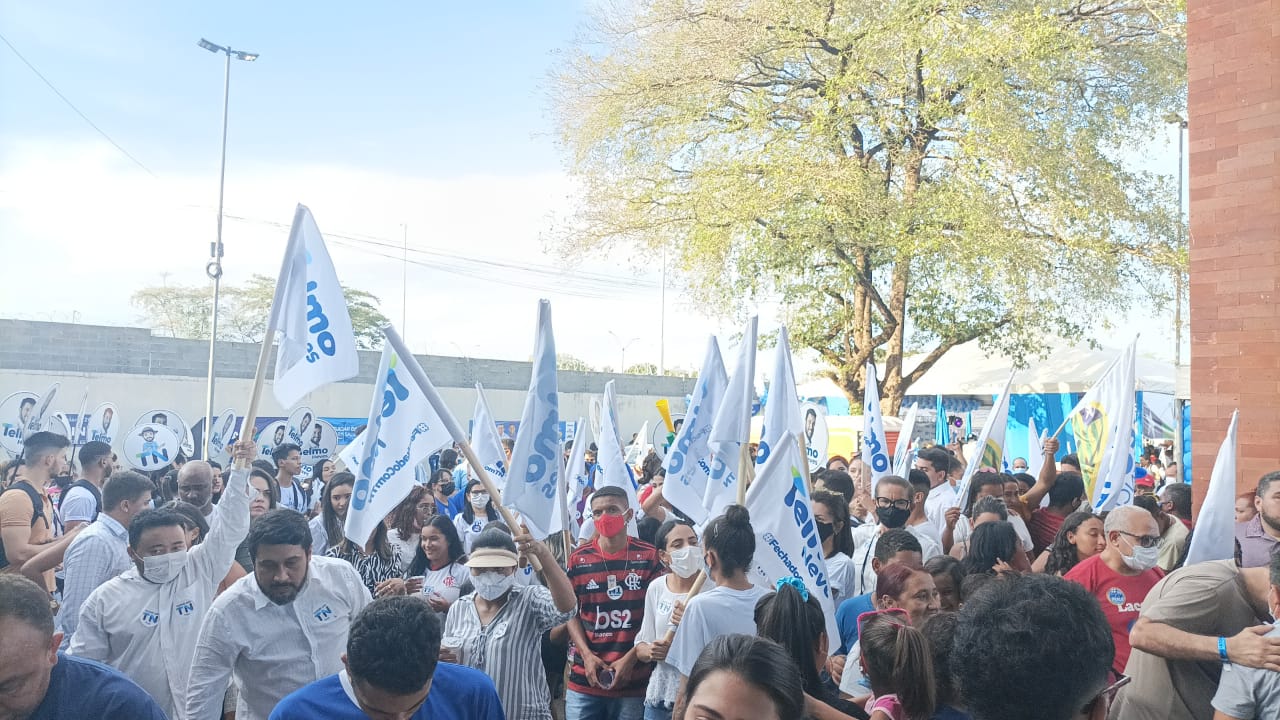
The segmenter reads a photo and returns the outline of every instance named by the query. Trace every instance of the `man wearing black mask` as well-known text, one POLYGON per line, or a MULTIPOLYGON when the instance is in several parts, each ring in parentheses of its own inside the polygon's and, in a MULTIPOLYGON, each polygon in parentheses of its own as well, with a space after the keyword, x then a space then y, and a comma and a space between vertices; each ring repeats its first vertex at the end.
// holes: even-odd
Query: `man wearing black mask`
POLYGON ((919 531, 908 524, 915 505, 915 493, 911 484, 900 476, 890 475, 881 478, 877 483, 874 491, 875 511, 878 522, 865 524, 853 530, 854 550, 852 558, 858 571, 854 579, 855 589, 851 596, 863 594, 875 588, 876 576, 869 559, 873 552, 876 539, 883 533, 892 529, 906 529, 919 539, 925 561, 934 556, 941 554, 941 547, 927 534, 919 531))

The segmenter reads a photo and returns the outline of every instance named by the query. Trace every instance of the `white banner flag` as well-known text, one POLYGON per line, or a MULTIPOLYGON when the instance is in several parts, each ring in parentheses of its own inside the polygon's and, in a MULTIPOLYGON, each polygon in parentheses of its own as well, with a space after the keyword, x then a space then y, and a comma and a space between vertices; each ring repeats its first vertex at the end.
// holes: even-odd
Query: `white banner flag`
POLYGON ((271 312, 276 315, 276 326, 280 332, 273 391, 281 407, 292 407, 308 393, 326 384, 352 378, 359 373, 359 357, 344 294, 320 232, 309 210, 298 204, 271 312))
POLYGON ((566 465, 567 496, 571 527, 569 529, 576 533, 584 520, 578 513, 577 506, 585 497, 590 479, 586 466, 585 455, 591 441, 590 429, 584 418, 580 417, 576 423, 570 457, 566 465))
MULTIPOLYGON (((640 508, 636 491, 636 485, 627 467, 617 427, 618 420, 614 381, 610 380, 606 383, 601 414, 601 435, 598 442, 597 468, 595 478, 595 488, 613 486, 622 488, 626 492, 629 506, 639 514, 640 508)), ((634 523, 631 527, 634 535, 634 523)))
POLYGON ((686 415, 664 462, 667 472, 662 495, 674 507, 700 525, 708 519, 703 501, 711 474, 711 450, 708 443, 712 421, 727 389, 728 380, 716 339, 713 335, 709 340, 701 372, 695 385, 686 415))
POLYGON ((1043 443, 1045 438, 1038 429, 1033 415, 1028 420, 1027 431, 1028 435, 1027 464, 1027 473, 1038 479, 1044 464, 1044 454, 1043 443))
POLYGON ((443 421, 434 410, 418 383, 401 367, 402 359, 388 343, 384 347, 366 430, 362 435, 364 442, 357 466, 351 469, 356 478, 344 529, 346 536, 362 548, 377 527, 409 493, 415 484, 415 467, 451 439, 443 421))
POLYGON ((756 539, 756 549, 748 575, 755 585, 773 590, 778 580, 785 577, 799 578, 812 596, 819 600, 826 618, 828 637, 839 637, 833 597, 822 547, 807 488, 807 464, 800 456, 796 436, 784 432, 769 461, 758 473, 747 493, 746 502, 756 539))
POLYGON ((716 411, 709 438, 711 474, 703 500, 709 519, 720 514, 725 506, 737 501, 738 474, 740 469, 741 447, 750 440, 750 422, 754 393, 755 362, 757 347, 757 318, 752 316, 745 327, 736 366, 728 380, 724 397, 716 411))
POLYGON ((477 382, 475 386, 477 394, 476 403, 473 413, 471 445, 476 455, 498 488, 505 493, 505 481, 507 466, 505 451, 498 435, 496 423, 488 407, 481 383, 477 382))
POLYGON ((763 465, 783 434, 788 433, 799 439, 805 431, 805 423, 800 410, 788 336, 786 326, 781 326, 775 352, 773 376, 763 411, 763 421, 756 461, 757 465, 763 465))
POLYGON ((1011 373, 1000 395, 995 399, 993 407, 981 431, 976 445, 969 459, 962 479, 956 488, 956 506, 966 509, 970 484, 973 474, 983 467, 993 468, 997 472, 1003 472, 1003 463, 1009 404, 1009 390, 1014 374, 1011 373))
POLYGON ((1134 437, 1136 374, 1136 337, 1120 357, 1085 395, 1069 415, 1085 482, 1095 513, 1132 502, 1134 458, 1132 450, 1134 437))
POLYGON ((913 435, 918 409, 918 403, 913 403, 902 423, 901 429, 896 441, 894 451, 894 474, 907 479, 913 460, 913 435))
POLYGON ((1235 509, 1237 470, 1237 430, 1238 410, 1233 412, 1225 438, 1218 452, 1205 498, 1198 517, 1185 562, 1189 565, 1202 562, 1233 559, 1235 555, 1235 509))
POLYGON ((882 477, 891 473, 892 465, 884 427, 875 366, 872 362, 867 362, 866 369, 863 410, 864 426, 861 441, 862 460, 871 468, 871 476, 873 492, 876 483, 882 477))
POLYGON ((539 303, 530 386, 511 458, 511 468, 503 498, 505 505, 519 510, 526 525, 535 538, 547 538, 557 507, 556 494, 559 487, 559 470, 562 456, 559 438, 559 416, 555 345, 553 336, 550 303, 543 298, 539 303))

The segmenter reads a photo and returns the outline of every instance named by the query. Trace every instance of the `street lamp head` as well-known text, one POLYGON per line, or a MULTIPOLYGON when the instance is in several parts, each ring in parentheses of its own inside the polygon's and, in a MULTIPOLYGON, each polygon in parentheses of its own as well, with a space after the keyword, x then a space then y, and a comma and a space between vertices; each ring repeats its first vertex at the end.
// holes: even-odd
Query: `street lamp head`
POLYGON ((199 41, 198 46, 211 52, 218 53, 227 51, 228 50, 203 38, 199 41))
POLYGON ((251 62, 256 60, 260 56, 256 53, 247 52, 241 51, 234 51, 233 53, 237 59, 251 62))
POLYGON ((1165 123, 1177 125, 1182 128, 1187 128, 1187 120, 1183 118, 1180 114, 1173 112, 1166 114, 1163 118, 1165 123))

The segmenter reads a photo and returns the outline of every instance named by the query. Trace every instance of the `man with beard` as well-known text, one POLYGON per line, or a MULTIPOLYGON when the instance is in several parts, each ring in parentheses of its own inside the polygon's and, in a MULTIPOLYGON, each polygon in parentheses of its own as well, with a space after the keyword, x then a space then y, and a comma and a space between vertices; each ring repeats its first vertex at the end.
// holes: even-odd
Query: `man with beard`
POLYGON ((1257 513, 1251 520, 1236 524, 1235 534, 1237 545, 1237 557, 1241 567, 1267 567, 1273 549, 1280 545, 1280 470, 1266 474, 1259 480, 1253 503, 1257 513))
POLYGON ((63 523, 64 531, 69 531, 82 524, 92 523, 97 517, 103 506, 102 491, 104 485, 114 468, 112 448, 106 442, 92 441, 82 446, 78 454, 82 476, 71 485, 60 500, 59 513, 63 523))
POLYGON ((236 715, 239 720, 265 720, 284 697, 304 686, 343 670, 342 660, 352 619, 372 600, 355 567, 345 561, 312 555, 312 536, 305 517, 288 509, 277 509, 259 517, 248 534, 248 547, 254 572, 233 584, 214 602, 201 627, 190 672, 183 718, 213 718, 220 717, 224 693, 233 674, 240 693, 236 715))

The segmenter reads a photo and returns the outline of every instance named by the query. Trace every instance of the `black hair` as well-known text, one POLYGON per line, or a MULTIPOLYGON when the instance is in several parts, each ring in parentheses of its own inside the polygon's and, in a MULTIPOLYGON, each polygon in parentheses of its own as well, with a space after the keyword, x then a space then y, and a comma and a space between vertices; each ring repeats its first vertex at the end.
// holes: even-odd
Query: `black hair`
POLYGON ((102 509, 108 511, 115 509, 124 501, 132 501, 145 494, 149 497, 154 490, 154 486, 149 478, 133 470, 120 470, 112 473, 102 488, 102 509))
POLYGON ((328 547, 338 543, 340 539, 345 537, 344 522, 337 515, 332 506, 332 495, 334 490, 343 486, 354 486, 355 478, 351 472, 341 471, 334 474, 330 481, 323 489, 321 501, 321 521, 326 533, 328 547))
POLYGON ((23 444, 22 463, 29 465, 51 453, 62 450, 70 446, 70 441, 63 435, 47 431, 39 431, 26 438, 23 444))
POLYGON ((896 693, 906 720, 928 720, 934 713, 936 700, 935 675, 930 647, 921 630, 911 626, 907 618, 895 613, 878 613, 861 622, 859 630, 859 643, 868 679, 876 695, 896 693))
MULTIPOLYGON (((1078 511, 1070 514, 1064 519, 1051 545, 1047 548, 1049 553, 1045 565, 1044 572, 1051 575, 1063 575, 1076 565, 1080 560, 1076 546, 1068 538, 1068 533, 1078 532, 1081 525, 1091 519, 1102 520, 1092 513, 1085 511, 1078 511)), ((1141 498, 1135 498, 1135 502, 1141 498)))
POLYGON ((458 455, 457 451, 451 448, 447 448, 441 451, 439 458, 439 467, 442 469, 454 469, 458 464, 458 455))
POLYGON ((965 464, 958 458, 954 456, 951 456, 949 462, 948 475, 963 471, 965 468, 965 464))
POLYGON ((1073 467, 1082 469, 1079 458, 1078 453, 1069 453, 1064 455, 1059 464, 1071 465, 1073 467))
POLYGON ((847 472, 836 470, 825 470, 821 478, 823 486, 830 491, 842 495, 845 499, 846 503, 852 500, 854 496, 854 483, 852 478, 847 472))
POLYGON ((994 573, 993 567, 998 560, 1012 564, 1013 557, 1018 548, 1018 539, 1016 531, 1008 521, 998 521, 981 524, 971 530, 968 552, 961 562, 966 574, 994 573))
POLYGON ((952 642, 951 669, 969 713, 983 720, 1008 720, 1033 717, 1042 720, 1066 720, 1074 717, 1105 686, 1116 654, 1110 626, 1096 598, 1081 585, 1046 574, 1031 574, 990 583, 960 609, 952 642))
POLYGON ((729 634, 716 637, 702 650, 692 668, 685 687, 685 702, 686 708, 700 686, 713 672, 722 671, 731 673, 768 696, 772 702, 779 718, 803 718, 805 705, 803 682, 795 662, 781 646, 769 639, 744 634, 729 634))
POLYGON ((694 524, 690 521, 682 518, 673 518, 667 520, 660 525, 654 536, 654 542, 652 543, 656 549, 666 551, 667 537, 677 526, 682 525, 692 528, 694 524))
POLYGON ((1024 485, 1029 489, 1034 486, 1036 482, 1036 478, 1026 472, 1018 472, 1011 475, 1020 485, 1024 485))
POLYGON ((273 477, 277 474, 277 468, 273 463, 263 459, 256 459, 252 461, 251 465, 253 469, 259 470, 273 477))
POLYGON ((283 443, 272 449, 272 458, 278 469, 280 462, 287 458, 291 452, 296 451, 301 452, 300 446, 293 443, 283 443))
POLYGON ((482 548, 495 548, 505 550, 514 553, 518 553, 518 549, 510 532, 498 527, 488 527, 480 533, 473 539, 472 546, 473 551, 482 548))
POLYGON ((1192 514, 1192 495, 1190 486, 1179 482, 1175 482, 1165 486, 1162 491, 1164 495, 1164 500, 1173 504, 1172 514, 1184 519, 1190 519, 1192 514))
POLYGON ((1280 481, 1280 471, 1273 471, 1262 476, 1259 480, 1254 494, 1258 497, 1264 497, 1269 490, 1272 483, 1280 481))
MULTIPOLYGON (((268 487, 268 506, 269 510, 273 510, 277 508, 280 498, 279 484, 273 473, 257 467, 256 463, 250 472, 250 478, 258 477, 264 480, 268 487)), ((228 471, 227 476, 224 480, 224 486, 229 481, 230 471, 228 471)), ((252 500, 254 491, 251 485, 250 490, 250 496, 252 500)))
POLYGON ((950 576, 957 593, 959 592, 964 578, 964 572, 960 560, 948 555, 939 555, 931 558, 923 564, 925 571, 935 578, 942 575, 950 576))
POLYGON ((48 591, 31 580, 19 574, 13 573, 0 573, 0 618, 14 618, 30 626, 45 636, 51 637, 56 630, 48 591))
POLYGON ((820 699, 826 695, 814 661, 822 637, 826 631, 825 615, 817 598, 811 595, 806 600, 795 586, 783 583, 776 592, 763 595, 755 604, 754 617, 758 635, 778 643, 789 654, 799 670, 804 692, 820 699))
POLYGON ((175 526, 185 529, 187 520, 184 516, 174 510, 164 507, 153 509, 149 508, 140 512, 132 519, 128 531, 129 544, 131 548, 137 550, 142 536, 147 530, 157 528, 175 526))
POLYGON ((325 463, 333 463, 334 461, 330 458, 324 458, 312 465, 312 471, 311 480, 314 488, 314 483, 319 482, 323 482, 323 470, 325 463))
POLYGON ((1067 506, 1078 506, 1080 499, 1085 493, 1085 486, 1083 477, 1079 472, 1071 471, 1065 471, 1057 475, 1053 486, 1048 493, 1050 507, 1063 508, 1067 506))
POLYGON ((1154 496, 1147 494, 1136 494, 1133 499, 1133 504, 1147 511, 1152 517, 1158 521, 1162 513, 1159 502, 1154 496))
POLYGON ((924 494, 926 501, 931 489, 931 485, 927 474, 922 470, 911 468, 908 473, 907 479, 913 489, 913 494, 924 494))
POLYGON ((111 446, 105 442, 97 441, 91 441, 84 444, 80 449, 77 456, 79 460, 80 466, 83 469, 105 457, 110 457, 113 453, 111 446))
POLYGON ((840 495, 828 491, 816 490, 811 496, 811 503, 821 503, 832 516, 832 524, 839 527, 834 530, 832 548, 834 553, 843 553, 847 556, 853 557, 855 547, 852 535, 850 531, 850 516, 848 504, 840 495))
POLYGON ((903 551, 923 553, 922 545, 913 533, 904 529, 892 529, 886 531, 876 539, 873 551, 874 557, 884 564, 888 562, 893 556, 903 551))
MULTIPOLYGON (((432 515, 423 526, 423 531, 430 527, 437 529, 446 539, 450 563, 458 562, 465 557, 465 550, 457 529, 447 516, 439 515, 432 515)), ((420 539, 416 547, 414 556, 405 573, 406 577, 410 577, 425 574, 430 565, 420 539)))
MULTIPOLYGON (((487 489, 478 479, 473 479, 468 482, 463 493, 462 515, 468 524, 475 522, 476 514, 469 497, 473 488, 480 487, 487 493, 487 489)), ((501 516, 494 507, 492 496, 485 505, 486 518, 489 520, 499 519, 501 516)))
POLYGON ((629 498, 625 490, 616 486, 609 485, 597 488, 592 495, 592 501, 599 498, 608 497, 614 497, 622 499, 625 505, 629 502, 629 498))
POLYGON ((996 577, 992 574, 983 573, 965 575, 959 587, 959 591, 961 600, 961 606, 968 601, 989 584, 997 581, 996 577))
POLYGON ((280 508, 268 512, 258 517, 249 530, 246 540, 251 560, 256 561, 257 550, 263 545, 293 545, 300 546, 309 554, 311 550, 313 538, 305 516, 289 508, 280 508))
POLYGON ((754 532, 750 524, 750 514, 744 506, 734 504, 726 507, 724 513, 709 522, 703 532, 703 548, 717 552, 720 572, 729 577, 740 570, 746 570, 750 565, 756 545, 754 532))
POLYGON ((196 539, 191 545, 199 544, 206 536, 209 530, 209 524, 197 507, 189 503, 174 499, 161 506, 166 510, 173 511, 184 518, 183 528, 188 531, 194 529, 199 530, 196 539))
POLYGON ((637 539, 647 544, 653 545, 656 540, 656 533, 661 523, 656 517, 647 516, 637 521, 637 539))
POLYGON ((346 648, 347 669, 352 678, 393 694, 408 695, 420 692, 431 681, 437 665, 442 633, 442 620, 421 595, 387 597, 373 601, 357 615, 350 626, 346 648))
POLYGON ((1000 474, 987 471, 980 471, 975 473, 971 476, 966 507, 966 515, 972 518, 974 506, 981 488, 995 486, 999 486, 1000 492, 996 494, 1003 496, 1003 489, 1004 481, 1000 474))
POLYGON ((1002 520, 1009 520, 1009 510, 1002 497, 988 495, 978 499, 971 509, 972 517, 976 519, 985 513, 989 513, 996 514, 1002 520))
POLYGON ((926 462, 937 472, 948 473, 953 457, 950 452, 943 448, 937 446, 922 449, 917 453, 917 458, 926 462))
POLYGON ((929 617, 921 629, 928 643, 932 658, 936 688, 936 702, 938 706, 955 706, 958 701, 958 689, 952 676, 951 659, 954 635, 957 623, 957 613, 944 611, 929 617))

